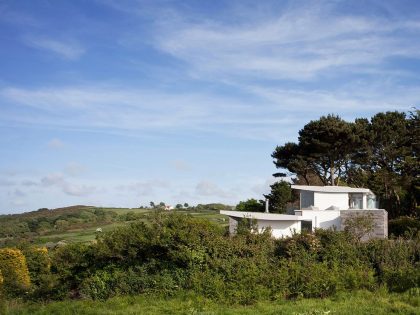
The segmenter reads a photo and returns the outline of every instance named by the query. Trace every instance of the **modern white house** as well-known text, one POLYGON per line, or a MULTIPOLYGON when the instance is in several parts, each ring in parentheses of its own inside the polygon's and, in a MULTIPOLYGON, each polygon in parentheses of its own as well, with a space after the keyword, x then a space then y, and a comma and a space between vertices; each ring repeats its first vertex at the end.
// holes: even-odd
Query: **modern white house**
POLYGON ((273 237, 278 238, 291 236, 294 233, 299 233, 304 229, 313 230, 317 228, 343 230, 345 226, 345 221, 352 216, 363 214, 370 214, 374 221, 374 230, 371 237, 380 238, 386 238, 388 234, 387 213, 384 209, 377 209, 378 203, 375 196, 369 189, 338 186, 314 186, 292 185, 291 188, 298 191, 300 196, 299 203, 299 209, 293 210, 294 214, 275 214, 271 213, 231 211, 222 210, 220 213, 228 216, 230 233, 234 234, 236 230, 238 222, 244 218, 255 219, 258 227, 259 231, 269 227, 271 228, 273 237))

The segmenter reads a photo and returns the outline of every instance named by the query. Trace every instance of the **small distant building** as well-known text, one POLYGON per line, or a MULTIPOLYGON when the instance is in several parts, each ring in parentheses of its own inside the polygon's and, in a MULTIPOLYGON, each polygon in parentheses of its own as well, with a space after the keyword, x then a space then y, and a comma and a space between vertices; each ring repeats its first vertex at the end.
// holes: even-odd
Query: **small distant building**
POLYGON ((175 208, 173 206, 169 205, 165 205, 164 208, 164 210, 169 211, 173 210, 175 208))
POLYGON ((354 216, 367 214, 372 217, 374 224, 374 230, 370 236, 372 238, 387 238, 388 234, 388 217, 387 212, 383 209, 378 209, 378 203, 374 194, 369 189, 338 186, 315 186, 293 185, 290 187, 299 192, 299 209, 293 210, 294 214, 276 214, 272 213, 231 211, 222 210, 220 213, 229 216, 229 228, 231 234, 235 233, 238 222, 244 218, 255 219, 259 230, 261 231, 266 228, 271 227, 273 237, 278 238, 291 236, 294 233, 300 233, 302 229, 313 230, 317 228, 344 230, 346 220, 354 216))

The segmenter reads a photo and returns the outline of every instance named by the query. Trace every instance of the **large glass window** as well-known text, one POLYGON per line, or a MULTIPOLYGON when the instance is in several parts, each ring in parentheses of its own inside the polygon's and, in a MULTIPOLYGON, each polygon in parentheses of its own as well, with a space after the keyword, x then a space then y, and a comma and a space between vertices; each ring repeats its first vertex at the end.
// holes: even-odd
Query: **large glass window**
POLYGON ((376 197, 375 195, 368 195, 367 198, 367 208, 370 209, 376 209, 378 206, 377 202, 376 197))
POLYGON ((349 208, 352 209, 363 209, 363 195, 361 194, 349 194, 349 208))

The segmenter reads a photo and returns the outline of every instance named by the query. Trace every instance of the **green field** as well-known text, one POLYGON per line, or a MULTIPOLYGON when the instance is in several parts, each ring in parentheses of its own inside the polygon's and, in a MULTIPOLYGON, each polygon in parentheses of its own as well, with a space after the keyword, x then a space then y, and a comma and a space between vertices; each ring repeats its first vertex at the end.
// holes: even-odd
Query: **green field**
POLYGON ((283 300, 267 302, 261 302, 251 306, 228 305, 221 305, 206 299, 190 294, 168 298, 144 295, 113 298, 106 301, 76 301, 54 302, 46 305, 38 304, 21 304, 16 302, 8 304, 3 310, 5 314, 16 315, 32 314, 37 315, 61 314, 65 315, 76 314, 195 314, 209 315, 214 314, 280 314, 303 315, 330 315, 335 314, 346 315, 373 314, 377 315, 394 314, 420 314, 420 297, 408 294, 389 294, 382 290, 374 293, 367 291, 359 291, 351 293, 342 294, 326 299, 305 299, 293 301, 289 300, 283 300))
MULTIPOLYGON (((64 241, 69 243, 76 242, 89 242, 95 239, 97 228, 101 228, 103 232, 110 231, 118 227, 129 224, 131 221, 121 222, 103 223, 91 224, 91 226, 83 228, 76 228, 63 231, 51 232, 45 235, 42 235, 35 237, 34 242, 39 245, 43 245, 49 242, 55 242, 64 241)), ((180 213, 190 214, 195 217, 204 218, 221 225, 227 225, 227 217, 218 213, 218 211, 212 210, 201 210, 197 211, 185 210, 171 210, 180 213)), ((106 211, 114 212, 119 215, 128 213, 141 214, 145 215, 144 219, 140 219, 147 223, 148 221, 147 215, 153 214, 154 210, 150 209, 128 208, 112 208, 109 207, 105 208, 97 208, 106 211)), ((90 207, 89 209, 95 209, 95 207, 90 207)))

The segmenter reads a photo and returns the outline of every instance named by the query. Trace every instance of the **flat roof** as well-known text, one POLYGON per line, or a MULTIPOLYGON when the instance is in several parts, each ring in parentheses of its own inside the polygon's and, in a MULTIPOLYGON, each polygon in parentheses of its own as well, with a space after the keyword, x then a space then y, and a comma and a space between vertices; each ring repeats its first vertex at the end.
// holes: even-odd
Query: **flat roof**
POLYGON ((373 194, 369 189, 365 188, 356 188, 344 186, 318 186, 296 185, 291 185, 291 188, 296 190, 307 191, 317 192, 334 193, 362 193, 373 194))
POLYGON ((302 217, 297 215, 273 214, 275 213, 252 212, 234 211, 226 210, 222 210, 221 209, 220 214, 226 215, 231 217, 242 218, 247 218, 261 220, 266 220, 287 221, 302 221, 302 217))

